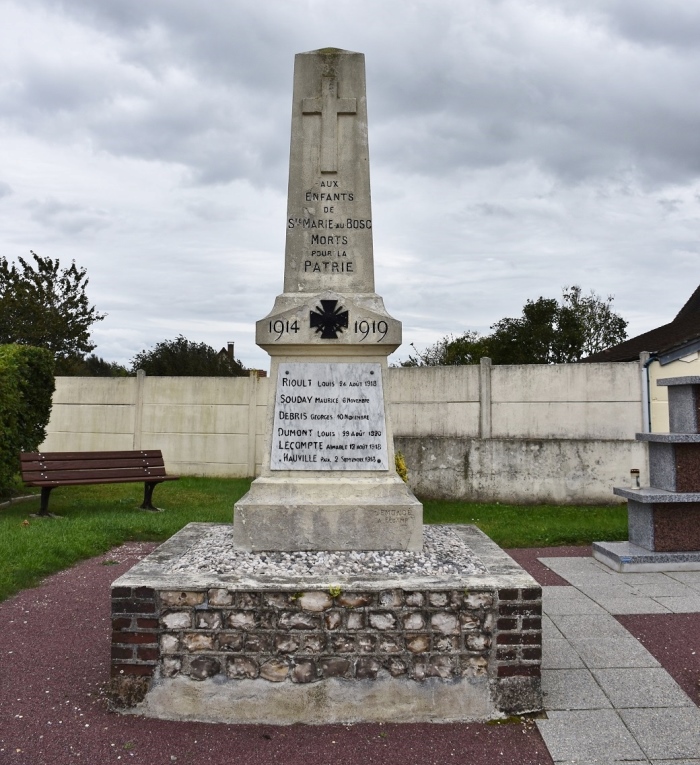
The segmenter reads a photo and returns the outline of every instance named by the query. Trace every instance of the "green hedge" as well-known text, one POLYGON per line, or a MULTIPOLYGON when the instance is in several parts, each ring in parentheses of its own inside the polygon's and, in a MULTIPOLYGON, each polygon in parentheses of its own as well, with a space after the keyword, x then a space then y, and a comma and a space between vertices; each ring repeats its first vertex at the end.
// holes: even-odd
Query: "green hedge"
POLYGON ((55 386, 53 367, 54 363, 52 354, 46 349, 14 344, 10 345, 0 345, 0 494, 6 493, 19 469, 19 453, 23 451, 36 451, 45 438, 55 386))

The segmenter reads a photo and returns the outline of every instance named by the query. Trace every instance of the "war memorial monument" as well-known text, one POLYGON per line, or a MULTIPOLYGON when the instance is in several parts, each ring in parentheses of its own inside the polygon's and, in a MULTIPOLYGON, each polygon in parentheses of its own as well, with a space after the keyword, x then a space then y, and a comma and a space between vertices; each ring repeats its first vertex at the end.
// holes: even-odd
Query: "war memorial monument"
POLYGON ((541 709, 541 587, 498 547, 474 526, 422 526, 422 506, 396 472, 390 420, 387 408, 387 356, 401 344, 401 323, 389 315, 375 290, 364 55, 331 48, 297 55, 295 61, 284 286, 270 313, 256 324, 256 342, 271 355, 271 388, 261 473, 235 507, 233 525, 191 523, 113 584, 112 694, 133 713, 172 719, 271 724, 377 721, 411 722, 483 720, 541 709))

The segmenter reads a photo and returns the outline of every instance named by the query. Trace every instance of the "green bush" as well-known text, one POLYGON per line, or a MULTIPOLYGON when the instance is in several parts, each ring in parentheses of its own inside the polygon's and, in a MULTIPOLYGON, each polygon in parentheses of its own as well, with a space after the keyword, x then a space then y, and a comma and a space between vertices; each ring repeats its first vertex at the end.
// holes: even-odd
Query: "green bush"
POLYGON ((46 426, 50 416, 52 397, 55 388, 53 356, 50 351, 42 348, 13 344, 0 346, 0 494, 6 493, 19 469, 19 453, 23 451, 36 451, 46 436, 46 426))

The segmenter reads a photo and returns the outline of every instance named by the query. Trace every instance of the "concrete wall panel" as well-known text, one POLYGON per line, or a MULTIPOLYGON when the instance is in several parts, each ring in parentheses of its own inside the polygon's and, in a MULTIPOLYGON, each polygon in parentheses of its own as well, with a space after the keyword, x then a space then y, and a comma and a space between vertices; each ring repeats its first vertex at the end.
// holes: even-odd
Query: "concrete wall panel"
POLYGON ((144 377, 144 404, 203 404, 225 405, 248 400, 248 392, 250 383, 248 377, 144 377))
POLYGON ((492 401, 497 402, 551 402, 640 401, 641 385, 638 362, 628 363, 541 365, 492 366, 492 401))
POLYGON ((134 407, 120 404, 111 406, 88 404, 55 404, 52 409, 48 430, 49 432, 84 433, 92 432, 97 434, 110 433, 133 434, 134 428, 134 407))
POLYGON ((230 464, 236 463, 247 464, 248 456, 248 442, 247 435, 209 435, 186 433, 179 434, 169 433, 154 433, 144 432, 142 439, 142 449, 161 449, 167 465, 168 461, 177 462, 192 462, 230 464))
POLYGON ((433 402, 425 402, 418 404, 389 402, 389 413, 394 435, 417 436, 460 436, 478 435, 479 429, 479 404, 470 402, 437 403, 433 402))
POLYGON ((468 401, 479 402, 479 366, 456 366, 454 367, 430 367, 388 368, 386 397, 393 403, 462 402, 468 401))
POLYGON ((56 389, 53 396, 53 405, 60 404, 127 405, 132 405, 134 400, 136 382, 136 378, 56 377, 56 389))
POLYGON ((166 404, 144 404, 142 425, 144 432, 172 433, 211 434, 248 434, 248 405, 180 404, 166 404))
POLYGON ((47 438, 40 447, 40 451, 48 452, 59 451, 110 451, 131 450, 133 446, 133 435, 116 433, 104 432, 97 433, 93 432, 74 432, 70 433, 64 432, 48 433, 47 438))
POLYGON ((636 433, 642 430, 640 401, 628 402, 517 402, 492 404, 492 437, 497 438, 561 438, 584 439, 634 439, 636 433))
POLYGON ((520 504, 578 503, 583 504, 614 504, 622 501, 612 494, 612 487, 629 485, 631 468, 640 468, 643 483, 648 480, 646 461, 646 444, 634 441, 619 441, 479 439, 398 438, 395 443, 405 456, 409 474, 409 485, 419 497, 480 502, 498 502, 520 504))

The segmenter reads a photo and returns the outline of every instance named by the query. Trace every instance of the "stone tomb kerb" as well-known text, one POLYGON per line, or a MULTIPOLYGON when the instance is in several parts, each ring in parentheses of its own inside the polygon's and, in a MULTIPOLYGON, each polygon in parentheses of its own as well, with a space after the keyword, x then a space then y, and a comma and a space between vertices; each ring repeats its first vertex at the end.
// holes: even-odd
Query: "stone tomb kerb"
POLYGON ((364 64, 361 54, 329 49, 296 56, 284 291, 270 314, 257 324, 257 342, 271 354, 275 392, 269 408, 262 473, 235 508, 234 525, 192 523, 112 584, 112 700, 134 712, 161 718, 232 723, 317 723, 375 721, 413 722, 482 720, 541 709, 541 587, 520 567, 474 526, 422 526, 422 507, 396 473, 384 395, 386 356, 401 343, 401 324, 389 316, 374 289, 364 64))
POLYGON ((295 61, 284 281, 284 292, 278 296, 271 312, 256 324, 256 343, 270 354, 275 399, 269 403, 261 473, 246 496, 234 506, 234 546, 247 551, 284 550, 419 550, 422 546, 422 507, 396 473, 392 436, 385 401, 386 357, 401 344, 401 324, 387 313, 381 297, 375 293, 364 55, 331 48, 297 55, 295 61))

